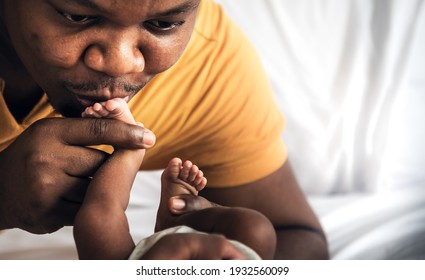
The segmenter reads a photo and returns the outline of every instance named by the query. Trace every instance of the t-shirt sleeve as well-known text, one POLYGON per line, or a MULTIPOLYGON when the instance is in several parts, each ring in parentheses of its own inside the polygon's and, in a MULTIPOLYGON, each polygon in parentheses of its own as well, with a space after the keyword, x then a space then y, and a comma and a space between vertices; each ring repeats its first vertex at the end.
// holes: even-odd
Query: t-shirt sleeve
POLYGON ((284 126, 284 119, 273 97, 271 87, 260 60, 251 44, 237 27, 229 23, 226 27, 216 52, 211 54, 209 60, 212 61, 204 87, 204 102, 211 106, 193 114, 205 114, 193 117, 202 120, 199 124, 203 131, 207 131, 196 149, 192 149, 193 156, 197 158, 207 177, 209 186, 220 187, 236 186, 254 181, 268 175, 280 167, 285 161, 287 157, 287 152, 282 139, 282 133, 284 126))

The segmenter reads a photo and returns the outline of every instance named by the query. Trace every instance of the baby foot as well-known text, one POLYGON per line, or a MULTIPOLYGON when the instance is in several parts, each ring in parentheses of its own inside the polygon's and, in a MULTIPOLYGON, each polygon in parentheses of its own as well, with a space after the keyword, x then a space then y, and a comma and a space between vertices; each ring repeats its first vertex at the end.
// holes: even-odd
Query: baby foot
POLYGON ((82 112, 82 117, 103 118, 111 118, 123 121, 131 124, 135 124, 135 121, 127 105, 126 101, 121 98, 113 98, 115 99, 108 100, 104 102, 96 103, 91 106, 87 107, 83 113, 82 112))
POLYGON ((189 161, 182 162, 181 158, 173 158, 168 164, 161 177, 161 195, 160 204, 158 210, 155 231, 158 231, 169 227, 174 226, 173 221, 175 220, 175 216, 169 211, 170 202, 170 198, 178 195, 187 194, 198 195, 198 192, 206 186, 207 180, 204 176, 203 172, 195 165, 189 161))
MULTIPOLYGON (((96 103, 91 106, 87 107, 83 113, 82 112, 82 117, 101 118, 109 118, 119 120, 131 124, 136 124, 132 114, 128 107, 127 103, 124 99, 120 98, 114 98, 104 102, 100 102, 96 103)), ((129 170, 131 165, 137 170, 139 169, 144 157, 145 153, 145 149, 134 150, 120 149, 115 149, 114 157, 121 157, 120 161, 127 162, 129 170)), ((137 123, 137 125, 144 126, 140 123, 137 123)))

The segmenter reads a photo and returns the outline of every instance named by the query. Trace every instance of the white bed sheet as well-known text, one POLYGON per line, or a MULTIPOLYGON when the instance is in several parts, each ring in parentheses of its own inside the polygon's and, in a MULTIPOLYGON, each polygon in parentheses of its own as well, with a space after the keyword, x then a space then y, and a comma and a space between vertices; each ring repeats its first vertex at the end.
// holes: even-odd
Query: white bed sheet
MULTIPOLYGON (((425 259, 425 189, 412 187, 373 195, 357 193, 328 196, 321 195, 309 196, 309 201, 319 217, 328 239, 332 259, 425 259)), ((10 230, 0 233, 0 259, 76 259, 77 255, 73 239, 71 227, 66 227, 52 234, 46 235, 33 235, 20 230, 10 230)), ((135 242, 153 233, 156 211, 159 201, 160 171, 153 172, 141 172, 137 175, 127 213, 131 227, 131 231, 135 242)))

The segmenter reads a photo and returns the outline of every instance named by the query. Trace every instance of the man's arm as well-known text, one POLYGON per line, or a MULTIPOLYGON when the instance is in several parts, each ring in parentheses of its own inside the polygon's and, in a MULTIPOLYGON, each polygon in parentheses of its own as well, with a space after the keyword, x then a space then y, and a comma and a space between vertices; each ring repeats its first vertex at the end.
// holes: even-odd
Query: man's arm
MULTIPOLYGON (((305 198, 295 178, 289 162, 286 162, 283 166, 273 173, 257 181, 248 184, 230 188, 215 188, 211 187, 202 191, 200 194, 209 200, 222 205, 231 206, 247 207, 258 211, 262 213, 270 219, 276 230, 277 238, 276 259, 325 259, 329 258, 326 239, 320 224, 318 220, 305 198)), ((192 202, 192 198, 187 200, 187 206, 185 210, 192 210, 210 207, 209 203, 195 198, 192 202)))

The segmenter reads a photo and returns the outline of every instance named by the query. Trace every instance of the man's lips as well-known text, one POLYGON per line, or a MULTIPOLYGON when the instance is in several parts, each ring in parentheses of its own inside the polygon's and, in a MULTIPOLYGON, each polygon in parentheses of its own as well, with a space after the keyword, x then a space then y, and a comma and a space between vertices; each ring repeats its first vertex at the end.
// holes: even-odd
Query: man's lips
POLYGON ((97 98, 87 96, 79 95, 75 95, 76 98, 79 103, 84 107, 88 107, 93 105, 96 103, 106 102, 108 100, 116 98, 120 98, 124 100, 127 104, 130 98, 129 96, 121 97, 106 98, 102 98, 96 97, 97 98))

